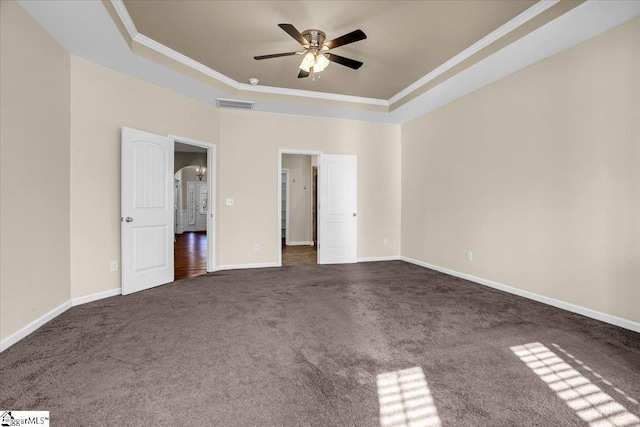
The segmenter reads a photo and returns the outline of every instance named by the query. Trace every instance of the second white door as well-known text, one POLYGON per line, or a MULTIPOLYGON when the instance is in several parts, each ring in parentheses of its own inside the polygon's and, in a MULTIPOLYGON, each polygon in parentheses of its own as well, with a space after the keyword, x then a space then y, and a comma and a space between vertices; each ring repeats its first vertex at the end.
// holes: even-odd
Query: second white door
POLYGON ((336 155, 322 154, 319 173, 320 177, 319 191, 320 195, 320 216, 319 231, 320 235, 319 264, 352 263, 357 263, 357 157, 352 155, 336 155))

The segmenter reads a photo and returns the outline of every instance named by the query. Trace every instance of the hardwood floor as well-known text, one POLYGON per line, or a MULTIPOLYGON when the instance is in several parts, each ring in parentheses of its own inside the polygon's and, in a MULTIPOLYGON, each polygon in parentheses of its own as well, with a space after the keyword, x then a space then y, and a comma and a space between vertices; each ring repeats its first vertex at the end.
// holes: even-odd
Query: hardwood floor
MULTIPOLYGON (((186 232, 175 236, 176 240, 174 244, 174 258, 175 280, 177 280, 199 276, 206 273, 207 259, 207 239, 206 232, 186 232)), ((282 244, 282 265, 286 266, 312 264, 317 264, 317 248, 314 246, 287 246, 282 244)))
POLYGON ((286 246, 283 242, 282 249, 282 265, 287 266, 309 264, 317 264, 317 247, 305 245, 299 246, 286 246))
POLYGON ((176 240, 174 244, 174 258, 175 280, 183 279, 198 276, 206 273, 207 261, 207 239, 206 232, 186 232, 182 234, 176 235, 176 240))

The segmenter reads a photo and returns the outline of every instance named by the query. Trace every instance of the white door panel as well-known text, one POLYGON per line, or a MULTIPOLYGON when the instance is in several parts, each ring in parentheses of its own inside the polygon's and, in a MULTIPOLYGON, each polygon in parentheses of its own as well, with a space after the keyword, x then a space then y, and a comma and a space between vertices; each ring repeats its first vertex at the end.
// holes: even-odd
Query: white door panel
POLYGON ((357 263, 357 157, 350 155, 322 155, 319 172, 320 178, 320 243, 319 252, 321 264, 343 263, 357 263))
POLYGON ((122 244, 122 294, 128 294, 170 282, 174 280, 173 244, 173 215, 174 211, 173 188, 174 141, 170 138, 133 129, 122 127, 122 172, 121 195, 122 222, 121 226, 122 244))

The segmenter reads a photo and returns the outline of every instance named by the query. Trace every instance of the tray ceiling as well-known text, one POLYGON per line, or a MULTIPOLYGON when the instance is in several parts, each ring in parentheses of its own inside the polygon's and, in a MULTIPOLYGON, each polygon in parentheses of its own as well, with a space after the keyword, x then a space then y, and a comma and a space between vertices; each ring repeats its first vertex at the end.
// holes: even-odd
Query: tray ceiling
POLYGON ((427 1, 352 1, 330 2, 298 1, 158 1, 124 0, 127 10, 140 33, 241 83, 253 77, 260 79, 260 85, 381 99, 388 99, 535 4, 537 0, 427 1), (297 79, 300 55, 259 61, 252 59, 256 55, 302 50, 299 44, 278 27, 278 23, 292 23, 300 32, 311 28, 322 30, 332 39, 359 28, 367 34, 366 40, 334 49, 336 54, 363 61, 365 66, 355 71, 334 63, 314 79, 297 79))

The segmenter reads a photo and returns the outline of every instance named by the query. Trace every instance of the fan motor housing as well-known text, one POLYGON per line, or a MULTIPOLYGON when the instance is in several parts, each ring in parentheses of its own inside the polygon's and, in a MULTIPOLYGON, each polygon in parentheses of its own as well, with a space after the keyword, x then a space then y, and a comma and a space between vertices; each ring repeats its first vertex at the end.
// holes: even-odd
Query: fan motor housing
POLYGON ((311 47, 316 48, 321 48, 325 41, 326 37, 325 33, 319 30, 310 29, 300 33, 304 38, 309 41, 311 47))

